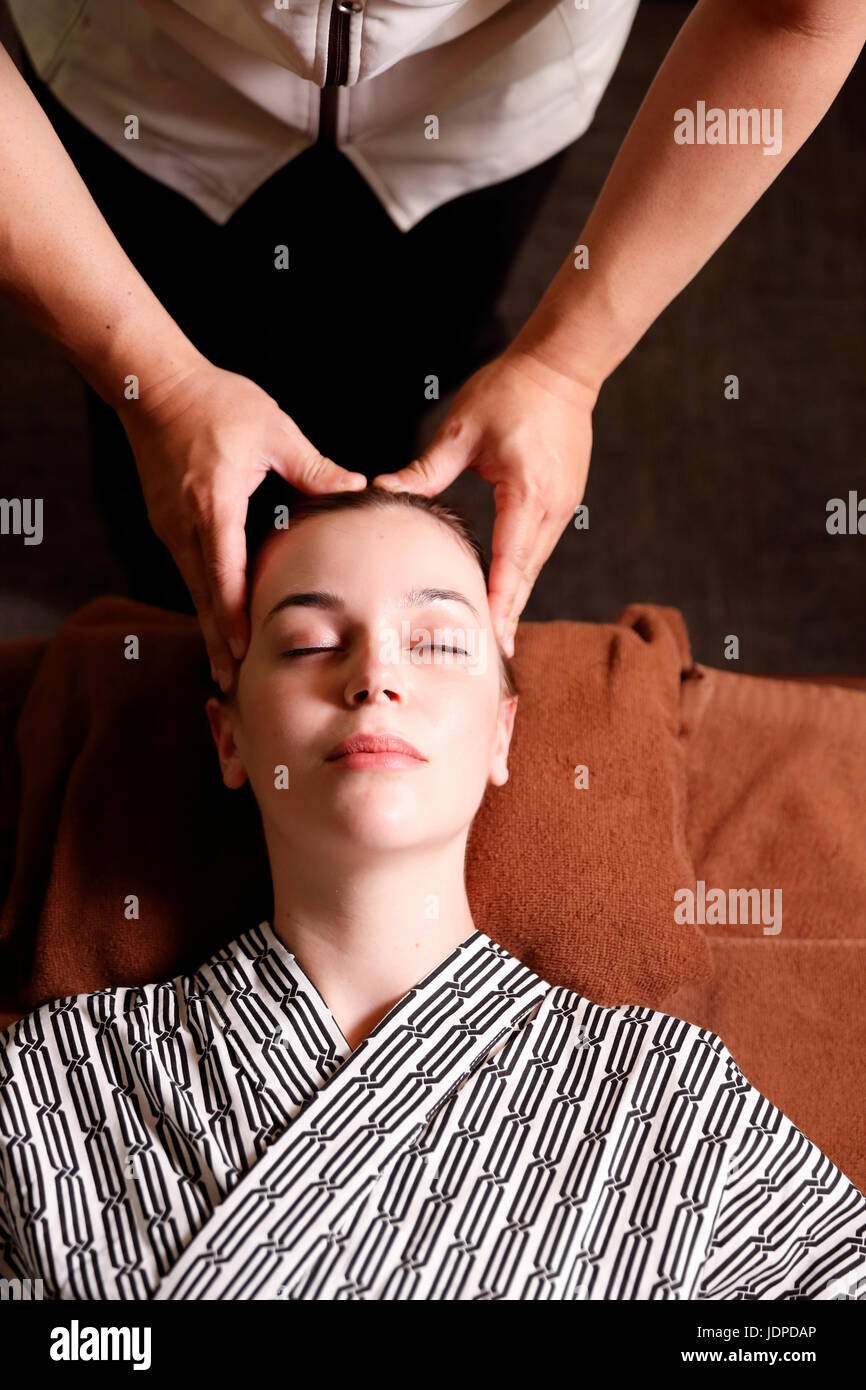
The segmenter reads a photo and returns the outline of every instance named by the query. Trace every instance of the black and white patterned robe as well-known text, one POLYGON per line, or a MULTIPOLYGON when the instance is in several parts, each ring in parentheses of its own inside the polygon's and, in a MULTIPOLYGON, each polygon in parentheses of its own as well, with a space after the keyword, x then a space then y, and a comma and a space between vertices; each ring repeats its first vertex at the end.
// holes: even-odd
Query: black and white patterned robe
POLYGON ((45 1298, 69 1300, 490 1300, 821 1299, 866 1297, 866 1199, 823 1153, 746 1080, 719 1036, 645 1006, 603 1007, 542 979, 481 931, 475 931, 401 999, 353 1053, 310 978, 265 921, 213 955, 196 973, 146 987, 111 989, 50 1002, 0 1034, 0 1278, 42 1279, 45 1298))

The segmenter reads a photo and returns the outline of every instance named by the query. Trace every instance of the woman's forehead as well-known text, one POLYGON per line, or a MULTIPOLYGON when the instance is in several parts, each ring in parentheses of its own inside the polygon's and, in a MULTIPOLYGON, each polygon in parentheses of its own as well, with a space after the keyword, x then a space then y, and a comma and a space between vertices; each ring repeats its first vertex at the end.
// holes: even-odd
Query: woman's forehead
POLYGON ((361 592, 385 603, 397 603, 412 591, 447 589, 462 593, 469 600, 477 616, 464 607, 467 621, 483 621, 486 601, 484 578, 478 561, 452 529, 426 514, 405 509, 406 523, 396 509, 364 512, 328 514, 304 519, 294 528, 273 531, 255 554, 247 584, 252 613, 261 621, 286 590, 335 592, 348 603, 361 592))

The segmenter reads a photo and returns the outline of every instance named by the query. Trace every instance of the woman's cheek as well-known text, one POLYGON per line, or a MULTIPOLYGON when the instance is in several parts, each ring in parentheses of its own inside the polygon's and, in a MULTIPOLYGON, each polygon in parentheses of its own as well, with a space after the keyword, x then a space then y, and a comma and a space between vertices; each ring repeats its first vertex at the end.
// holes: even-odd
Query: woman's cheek
POLYGON ((265 778, 273 782, 280 766, 290 767, 293 760, 293 747, 284 711, 276 711, 268 705, 250 702, 244 712, 243 727, 237 741, 241 758, 251 782, 267 785, 265 778))

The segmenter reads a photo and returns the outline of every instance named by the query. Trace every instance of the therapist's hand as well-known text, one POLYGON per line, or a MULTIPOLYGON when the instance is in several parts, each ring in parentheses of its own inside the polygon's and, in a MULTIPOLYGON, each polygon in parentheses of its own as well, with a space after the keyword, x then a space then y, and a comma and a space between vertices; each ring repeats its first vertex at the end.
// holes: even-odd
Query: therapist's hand
POLYGON ((406 468, 373 478, 375 486, 403 489, 433 498, 468 467, 494 485, 495 514, 488 595, 494 630, 507 655, 513 655, 513 633, 536 579, 582 499, 586 485, 592 442, 591 414, 600 388, 563 374, 532 352, 511 348, 472 375, 457 394, 446 417, 426 451, 406 468))
POLYGON ((156 395, 124 404, 118 412, 135 455, 151 526, 172 554, 196 608, 215 679, 226 689, 234 675, 233 655, 239 661, 247 646, 245 524, 248 500, 269 470, 274 470, 295 487, 308 493, 363 489, 368 484, 364 474, 348 472, 320 453, 275 401, 249 378, 218 368, 202 357, 154 390, 156 395))

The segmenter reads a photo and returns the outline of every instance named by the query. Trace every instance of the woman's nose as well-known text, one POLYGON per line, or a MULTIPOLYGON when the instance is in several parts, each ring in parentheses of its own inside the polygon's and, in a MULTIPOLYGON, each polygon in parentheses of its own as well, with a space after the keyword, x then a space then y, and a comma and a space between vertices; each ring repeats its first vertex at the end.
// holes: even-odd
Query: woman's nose
POLYGON ((402 696, 400 692, 384 681, 377 683, 372 683, 366 687, 353 688, 349 696, 350 703, 377 703, 381 699, 381 703, 390 703, 401 700, 402 696))
POLYGON ((404 673, 393 642, 388 640, 380 633, 372 633, 369 638, 359 642, 356 659, 352 664, 351 672, 347 681, 346 695, 350 703, 370 703, 380 699, 386 702, 402 699, 405 693, 404 673))

